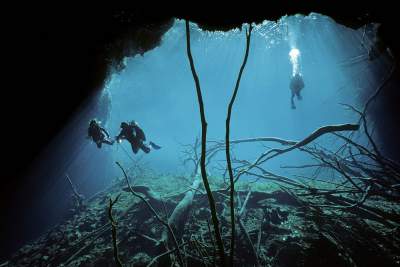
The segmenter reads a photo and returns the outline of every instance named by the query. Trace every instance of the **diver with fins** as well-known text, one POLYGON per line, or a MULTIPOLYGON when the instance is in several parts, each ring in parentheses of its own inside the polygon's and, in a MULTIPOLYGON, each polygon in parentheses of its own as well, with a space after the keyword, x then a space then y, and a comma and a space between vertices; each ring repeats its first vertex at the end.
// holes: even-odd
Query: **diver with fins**
POLYGON ((296 109, 296 107, 294 101, 294 97, 296 96, 298 100, 302 100, 301 91, 304 87, 305 86, 304 83, 302 76, 300 73, 296 73, 296 74, 292 76, 290 83, 291 97, 291 107, 292 109, 296 109))
POLYGON ((120 125, 121 130, 119 134, 116 138, 117 142, 119 143, 124 139, 128 141, 131 145, 132 150, 134 154, 138 153, 139 149, 143 150, 145 153, 149 153, 152 149, 157 150, 161 148, 162 147, 150 141, 148 144, 145 143, 146 139, 144 132, 140 127, 137 122, 133 121, 130 122, 122 122, 120 125))
POLYGON ((96 119, 92 119, 89 124, 88 133, 88 138, 91 138, 96 144, 98 148, 101 148, 102 144, 113 145, 114 141, 110 139, 110 135, 108 133, 104 128, 100 126, 100 121, 99 123, 96 119))
POLYGON ((108 133, 100 124, 96 119, 92 119, 89 124, 88 133, 88 138, 91 138, 96 144, 99 149, 102 145, 104 143, 109 145, 113 145, 116 140, 119 143, 124 139, 128 141, 131 145, 133 153, 137 154, 140 148, 142 150, 146 153, 149 153, 152 149, 157 150, 162 147, 150 141, 149 143, 145 143, 146 139, 144 132, 140 127, 137 122, 133 121, 129 122, 123 122, 120 124, 121 130, 118 136, 115 137, 115 140, 111 140, 108 133))

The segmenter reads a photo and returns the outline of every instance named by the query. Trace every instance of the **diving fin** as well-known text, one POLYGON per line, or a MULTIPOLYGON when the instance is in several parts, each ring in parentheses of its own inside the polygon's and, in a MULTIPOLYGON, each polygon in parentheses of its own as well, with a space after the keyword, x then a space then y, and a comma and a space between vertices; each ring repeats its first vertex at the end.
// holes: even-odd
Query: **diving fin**
POLYGON ((158 145, 150 141, 149 144, 152 148, 153 149, 157 150, 162 148, 161 147, 161 146, 158 145))

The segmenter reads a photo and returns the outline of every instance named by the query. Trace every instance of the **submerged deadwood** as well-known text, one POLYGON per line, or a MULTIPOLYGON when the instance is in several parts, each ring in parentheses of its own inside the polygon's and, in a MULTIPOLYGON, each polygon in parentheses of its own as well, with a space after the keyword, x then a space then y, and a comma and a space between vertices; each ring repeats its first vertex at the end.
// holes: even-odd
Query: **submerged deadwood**
MULTIPOLYGON (((193 204, 193 200, 196 192, 200 184, 200 173, 195 173, 194 180, 191 186, 191 189, 186 193, 182 199, 176 206, 168 220, 169 225, 172 227, 175 232, 176 237, 179 241, 183 234, 184 228, 186 224, 188 217, 193 204)), ((169 239, 167 233, 164 231, 163 235, 163 239, 165 240, 169 239)))
POLYGON ((216 241, 218 249, 218 254, 220 258, 221 265, 224 266, 225 264, 225 255, 223 243, 220 230, 219 221, 217 215, 215 201, 213 196, 211 190, 208 180, 206 170, 206 152, 207 130, 207 122, 205 116, 204 107, 201 89, 199 79, 194 66, 193 58, 191 53, 189 21, 186 19, 186 32, 187 50, 187 54, 189 61, 192 74, 194 79, 198 100, 201 120, 202 132, 201 153, 200 166, 203 183, 207 193, 210 208, 216 241))
POLYGON ((177 254, 179 262, 184 267, 182 255, 180 251, 178 243, 174 233, 171 227, 167 221, 163 220, 148 201, 141 195, 135 192, 131 186, 127 175, 124 169, 120 163, 116 161, 116 163, 122 171, 123 173, 129 189, 132 194, 133 195, 143 201, 148 208, 160 223, 166 227, 168 231, 171 236, 176 249, 177 254))
POLYGON ((249 190, 244 202, 242 206, 239 211, 237 218, 239 225, 240 229, 242 233, 245 237, 247 241, 252 253, 256 263, 256 266, 261 266, 259 262, 257 251, 255 247, 245 226, 243 219, 245 217, 247 205, 249 199, 251 194, 251 190, 249 187, 249 190))
POLYGON ((225 138, 227 167, 229 175, 230 181, 230 205, 231 233, 230 256, 230 265, 233 266, 234 262, 235 235, 235 218, 234 195, 235 190, 234 187, 234 177, 232 169, 232 164, 230 154, 230 142, 229 144, 230 136, 230 124, 231 116, 233 105, 235 101, 239 87, 241 78, 248 58, 250 42, 252 29, 252 25, 250 23, 248 33, 246 29, 246 45, 245 54, 242 65, 241 65, 237 79, 232 97, 228 106, 227 116, 226 121, 226 134, 225 138))
MULTIPOLYGON (((239 172, 234 181, 237 182, 241 175, 242 175, 250 170, 255 167, 273 158, 280 155, 305 146, 321 136, 328 133, 334 133, 344 131, 355 131, 359 130, 359 124, 341 124, 337 125, 329 125, 321 127, 316 130, 308 136, 302 140, 294 143, 290 147, 283 149, 271 149, 267 151, 262 154, 250 165, 244 169, 239 172)), ((286 142, 288 145, 292 142, 288 141, 286 142)), ((256 138, 255 141, 259 141, 257 140, 261 138, 256 138)), ((281 144, 284 144, 284 142, 280 141, 281 144)))
POLYGON ((119 194, 115 199, 116 200, 109 199, 109 203, 108 216, 111 224, 112 230, 112 237, 113 245, 114 257, 116 264, 118 267, 122 267, 123 266, 121 261, 119 257, 119 253, 117 241, 117 220, 116 222, 112 214, 112 209, 113 205, 117 202, 120 196, 119 194))

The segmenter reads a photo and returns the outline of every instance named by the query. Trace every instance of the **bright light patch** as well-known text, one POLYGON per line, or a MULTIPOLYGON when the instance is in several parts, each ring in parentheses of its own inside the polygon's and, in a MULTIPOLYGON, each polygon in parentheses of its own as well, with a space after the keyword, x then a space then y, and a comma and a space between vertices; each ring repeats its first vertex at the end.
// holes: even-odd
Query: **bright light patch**
POLYGON ((292 59, 297 58, 299 56, 300 52, 297 48, 294 48, 290 50, 289 55, 291 58, 292 59))
POLYGON ((299 69, 299 64, 298 59, 300 55, 300 51, 296 48, 292 48, 289 53, 290 59, 292 66, 292 74, 293 76, 301 71, 299 69))

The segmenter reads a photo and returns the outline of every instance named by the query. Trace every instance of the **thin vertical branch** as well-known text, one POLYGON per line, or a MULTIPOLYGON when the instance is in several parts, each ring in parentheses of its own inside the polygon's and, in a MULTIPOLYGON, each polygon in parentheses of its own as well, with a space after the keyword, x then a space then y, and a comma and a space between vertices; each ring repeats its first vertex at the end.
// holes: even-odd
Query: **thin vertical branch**
POLYGON ((76 188, 73 184, 68 174, 66 172, 65 176, 69 183, 74 194, 77 198, 81 198, 80 194, 78 193, 76 188))
POLYGON ((210 225, 209 220, 207 220, 207 224, 210 237, 213 248, 213 258, 214 258, 212 262, 213 266, 215 267, 216 265, 215 266, 216 250, 217 250, 216 247, 212 234, 210 225))
POLYGON ((116 227, 117 229, 117 223, 113 217, 112 214, 112 209, 113 205, 117 202, 120 196, 119 194, 115 199, 116 200, 109 199, 109 203, 108 216, 111 224, 112 230, 112 238, 113 244, 114 258, 118 267, 122 267, 123 266, 121 261, 119 257, 118 247, 117 240, 117 232, 116 227))
POLYGON ((230 206, 231 232, 230 255, 230 266, 233 266, 234 260, 235 236, 235 219, 234 198, 234 194, 235 190, 234 185, 234 177, 232 169, 232 165, 230 155, 230 124, 231 116, 233 105, 235 101, 239 87, 240 82, 243 71, 247 62, 249 50, 251 33, 252 29, 252 25, 250 24, 248 33, 246 29, 246 46, 245 55, 238 76, 232 97, 229 104, 227 113, 226 124, 226 135, 225 139, 226 149, 226 155, 227 165, 230 181, 230 206))
POLYGON ((207 193, 210 208, 216 241, 218 249, 218 253, 220 257, 221 265, 225 267, 225 255, 223 243, 220 231, 219 223, 217 215, 215 202, 212 193, 208 180, 206 170, 206 151, 207 129, 207 124, 205 116, 204 107, 201 89, 199 79, 196 72, 191 52, 190 39, 190 35, 189 22, 190 21, 186 20, 186 32, 187 50, 187 54, 189 61, 191 70, 195 83, 199 106, 201 121, 202 131, 201 154, 200 165, 203 182, 205 188, 207 193))
POLYGON ((254 258, 256 262, 256 266, 260 266, 258 255, 255 248, 253 243, 247 230, 242 219, 244 216, 246 212, 246 207, 251 194, 251 190, 249 187, 249 190, 245 200, 239 212, 238 216, 238 220, 239 226, 249 245, 253 254, 254 258))

